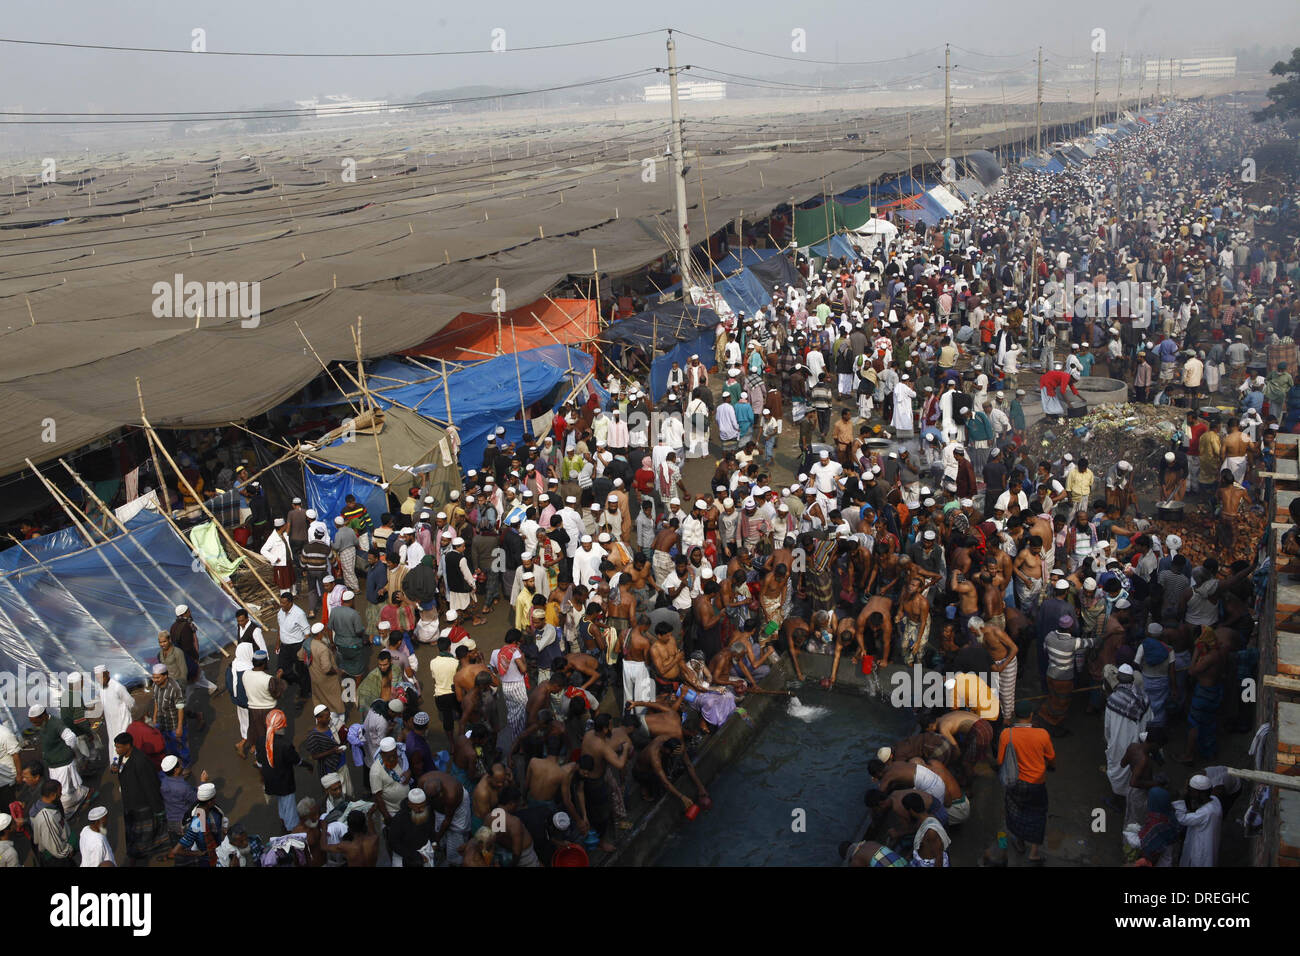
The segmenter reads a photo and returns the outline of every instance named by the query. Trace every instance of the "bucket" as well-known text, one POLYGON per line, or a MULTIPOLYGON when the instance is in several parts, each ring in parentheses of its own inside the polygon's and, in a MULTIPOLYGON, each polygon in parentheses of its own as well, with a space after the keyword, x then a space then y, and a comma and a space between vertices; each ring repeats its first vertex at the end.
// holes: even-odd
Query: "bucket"
POLYGON ((686 819, 693 822, 700 815, 701 809, 698 803, 692 803, 690 807, 686 810, 685 815, 686 819))
POLYGON ((578 845, 568 845, 557 848, 553 855, 551 863, 552 867, 589 867, 589 859, 585 850, 578 845))
POLYGON ((865 676, 870 675, 874 669, 874 657, 868 654, 863 656, 861 663, 861 673, 865 676))

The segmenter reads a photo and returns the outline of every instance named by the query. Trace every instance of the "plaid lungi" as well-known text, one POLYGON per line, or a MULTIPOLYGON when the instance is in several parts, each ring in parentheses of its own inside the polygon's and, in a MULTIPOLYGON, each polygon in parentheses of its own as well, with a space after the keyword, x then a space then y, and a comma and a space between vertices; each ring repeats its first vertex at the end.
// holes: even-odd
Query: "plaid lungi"
POLYGON ((1019 779, 1005 790, 1004 805, 1008 832, 1029 843, 1040 844, 1044 842, 1048 807, 1048 798, 1046 785, 1042 783, 1032 784, 1019 779))
POLYGON ((124 812, 124 829, 128 856, 135 860, 145 859, 163 844, 168 834, 167 821, 164 813, 144 809, 133 811, 129 810, 124 812))
POLYGON ((1062 680, 1048 677, 1047 682, 1047 693, 1045 702, 1038 711, 1038 715, 1042 720, 1055 726, 1061 724, 1067 715, 1069 710, 1074 683, 1072 679, 1062 680))

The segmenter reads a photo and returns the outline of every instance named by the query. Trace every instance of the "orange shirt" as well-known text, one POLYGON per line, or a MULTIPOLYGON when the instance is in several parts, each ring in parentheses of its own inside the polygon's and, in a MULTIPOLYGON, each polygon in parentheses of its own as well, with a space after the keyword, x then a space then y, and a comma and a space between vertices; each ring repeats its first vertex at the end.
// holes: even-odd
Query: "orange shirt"
POLYGON ((1056 759, 1050 735, 1045 729, 1031 727, 1015 726, 1003 730, 999 741, 998 754, 999 763, 1003 761, 1008 743, 1014 733, 1014 749, 1017 762, 1019 779, 1024 782, 1033 784, 1044 783, 1047 761, 1056 759))

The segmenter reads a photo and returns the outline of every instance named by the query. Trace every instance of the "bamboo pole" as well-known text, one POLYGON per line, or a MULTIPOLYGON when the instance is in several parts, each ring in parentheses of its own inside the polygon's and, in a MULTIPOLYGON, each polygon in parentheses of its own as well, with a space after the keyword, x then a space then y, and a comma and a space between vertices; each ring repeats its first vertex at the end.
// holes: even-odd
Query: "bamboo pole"
MULTIPOLYGON (((151 446, 167 460, 190 495, 198 504, 228 545, 234 549, 235 553, 239 553, 243 550, 207 506, 206 503, 190 484, 173 458, 163 445, 154 428, 147 418, 142 403, 141 408, 141 415, 151 446)), ((247 569, 276 604, 279 600, 279 593, 269 586, 254 567, 250 564, 247 569)))
POLYGON ((519 361, 514 319, 512 317, 510 321, 514 360, 516 368, 517 382, 521 407, 521 421, 526 432, 529 423, 529 418, 522 386, 522 380, 519 361))
POLYGON ((450 395, 449 381, 447 372, 445 359, 439 359, 441 366, 441 370, 443 381, 444 394, 447 416, 447 421, 450 426, 454 427, 454 423, 450 395))
MULTIPOLYGON (((123 535, 129 535, 129 529, 69 464, 60 457, 59 462, 79 486, 89 495, 111 520, 123 535)), ((202 554, 194 547, 192 539, 188 540, 168 514, 164 516, 183 541, 187 540, 193 549, 192 553, 202 562, 208 573, 221 588, 228 593, 252 615, 251 611, 232 589, 220 583, 217 576, 202 554)), ((154 562, 155 566, 176 589, 180 593, 186 593, 185 589, 161 566, 154 562)), ((124 561, 129 560, 114 538, 108 538, 106 543, 110 544, 124 561)), ((148 579, 156 592, 166 601, 170 598, 150 577, 148 579)), ((156 628, 156 622, 139 601, 134 600, 138 607, 156 628)), ((225 658, 229 656, 223 645, 218 642, 217 647, 225 658)))
POLYGON ((298 322, 295 319, 294 324, 304 341, 323 369, 338 389, 354 412, 354 415, 360 415, 360 413, 348 397, 327 365, 316 351, 308 339, 298 322))
MULTIPOLYGON (((150 445, 151 460, 155 471, 155 481, 157 485, 157 492, 161 509, 170 513, 172 508, 170 496, 158 456, 152 449, 152 445, 150 445)), ((138 399, 143 417, 144 405, 140 378, 136 376, 136 386, 138 399)), ((147 445, 148 440, 146 435, 147 445)))
POLYGON ((363 394, 363 400, 370 410, 372 422, 372 432, 375 442, 381 487, 386 491, 388 486, 382 452, 382 447, 379 434, 380 430, 376 406, 367 388, 362 356, 361 339, 362 317, 358 316, 357 328, 353 331, 354 347, 356 352, 359 384, 363 394))

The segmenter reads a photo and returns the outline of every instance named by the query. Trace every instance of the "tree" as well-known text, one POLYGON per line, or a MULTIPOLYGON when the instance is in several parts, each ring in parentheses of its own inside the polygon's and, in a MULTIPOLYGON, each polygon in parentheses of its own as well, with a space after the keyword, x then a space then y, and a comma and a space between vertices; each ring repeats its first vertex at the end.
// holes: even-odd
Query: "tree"
POLYGON ((1263 109, 1253 113, 1254 121, 1259 122, 1275 118, 1284 120, 1300 117, 1300 48, 1295 48, 1289 61, 1277 61, 1270 71, 1272 75, 1288 77, 1283 81, 1270 88, 1267 93, 1272 102, 1263 109))

